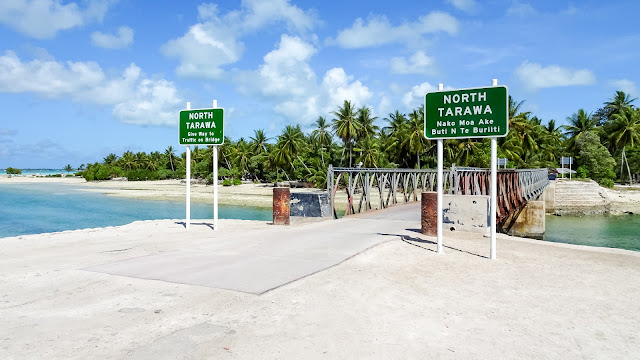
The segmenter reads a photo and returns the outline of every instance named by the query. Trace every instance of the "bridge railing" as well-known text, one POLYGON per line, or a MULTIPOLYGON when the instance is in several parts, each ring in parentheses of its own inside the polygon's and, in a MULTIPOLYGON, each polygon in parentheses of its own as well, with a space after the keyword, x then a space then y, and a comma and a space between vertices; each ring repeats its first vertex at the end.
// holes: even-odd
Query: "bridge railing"
MULTIPOLYGON (((339 204, 340 210, 344 209, 346 216, 373 209, 382 209, 397 204, 419 200, 419 193, 426 191, 436 191, 437 170, 430 169, 334 168, 330 166, 328 171, 327 188, 334 217, 337 219, 336 202, 344 202, 339 204), (344 194, 338 194, 338 189, 344 189, 344 194)), ((519 212, 523 209, 526 202, 538 198, 549 183, 546 169, 530 169, 518 170, 504 169, 498 171, 497 222, 503 228, 508 228, 519 212)), ((445 193, 465 195, 490 195, 490 169, 453 167, 443 171, 443 188, 445 193)))

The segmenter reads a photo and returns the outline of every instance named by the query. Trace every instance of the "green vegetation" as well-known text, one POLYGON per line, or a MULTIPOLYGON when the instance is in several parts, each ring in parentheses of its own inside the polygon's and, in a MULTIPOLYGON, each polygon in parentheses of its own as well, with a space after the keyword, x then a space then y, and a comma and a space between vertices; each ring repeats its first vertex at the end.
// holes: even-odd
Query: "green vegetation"
POLYGON ((7 174, 12 175, 17 175, 22 174, 22 170, 20 169, 9 167, 8 166, 5 170, 7 174))
MULTIPOLYGON (((406 114, 397 110, 380 120, 381 128, 376 125, 377 118, 368 107, 357 108, 351 101, 346 101, 331 114, 331 120, 319 116, 305 135, 300 125, 287 125, 276 138, 268 138, 262 129, 254 130, 254 135, 247 139, 241 138, 234 142, 228 138, 218 147, 219 175, 226 187, 243 181, 270 182, 293 180, 312 183, 317 187, 326 187, 326 173, 329 165, 336 167, 435 168, 436 145, 423 136, 424 111, 421 107, 406 114)), ((499 139, 498 157, 507 158, 510 166, 518 168, 556 168, 561 156, 574 156, 579 177, 591 178, 603 184, 609 184, 612 180, 627 181, 632 174, 640 171, 640 110, 633 106, 634 99, 620 90, 592 114, 583 108, 567 118, 567 125, 558 127, 552 118, 543 125, 542 120, 531 113, 520 111, 524 102, 509 98, 509 134, 499 139)), ((110 154, 100 163, 89 164, 78 174, 89 180, 102 180, 125 176, 130 180, 146 180, 186 178, 186 153, 176 154, 174 147, 170 146, 163 152, 110 154)), ((455 165, 486 168, 490 166, 490 139, 456 139, 444 141, 444 167, 455 165)), ((212 184, 212 147, 194 146, 191 155, 192 176, 212 184)))

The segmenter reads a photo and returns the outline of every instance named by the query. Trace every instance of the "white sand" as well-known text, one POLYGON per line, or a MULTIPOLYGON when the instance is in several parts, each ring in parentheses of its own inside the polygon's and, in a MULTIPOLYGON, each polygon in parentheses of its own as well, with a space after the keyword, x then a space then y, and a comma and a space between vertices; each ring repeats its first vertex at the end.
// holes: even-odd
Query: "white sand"
MULTIPOLYGON (((77 270, 92 265, 180 249, 191 249, 216 240, 208 226, 194 226, 188 234, 172 220, 136 222, 125 226, 0 239, 0 359, 119 359, 123 358, 142 359, 438 359, 626 359, 637 358, 640 347, 640 306, 640 253, 615 249, 600 249, 498 236, 498 260, 491 261, 479 256, 488 252, 488 239, 464 232, 445 237, 445 255, 437 255, 431 238, 417 234, 404 240, 394 240, 371 249, 343 263, 260 296, 203 287, 116 276, 77 270)), ((252 221, 222 220, 222 231, 291 231, 252 221)))

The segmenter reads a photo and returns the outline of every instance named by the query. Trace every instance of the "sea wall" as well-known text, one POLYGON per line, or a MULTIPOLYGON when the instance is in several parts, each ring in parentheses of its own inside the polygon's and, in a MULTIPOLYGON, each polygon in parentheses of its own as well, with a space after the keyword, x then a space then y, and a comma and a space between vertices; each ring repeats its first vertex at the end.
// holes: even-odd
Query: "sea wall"
POLYGON ((327 217, 332 215, 328 194, 326 193, 308 193, 299 192, 290 194, 290 216, 307 217, 327 217))

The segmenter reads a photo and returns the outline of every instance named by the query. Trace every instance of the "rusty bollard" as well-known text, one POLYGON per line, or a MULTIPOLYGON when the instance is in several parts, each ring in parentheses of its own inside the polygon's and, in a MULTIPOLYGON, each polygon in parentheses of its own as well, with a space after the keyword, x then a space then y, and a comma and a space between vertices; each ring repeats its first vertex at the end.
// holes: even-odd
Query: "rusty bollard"
POLYGON ((290 187, 275 187, 273 190, 273 225, 290 225, 290 187))
POLYGON ((422 192, 421 201, 421 233, 426 235, 435 236, 437 235, 437 192, 422 192))

